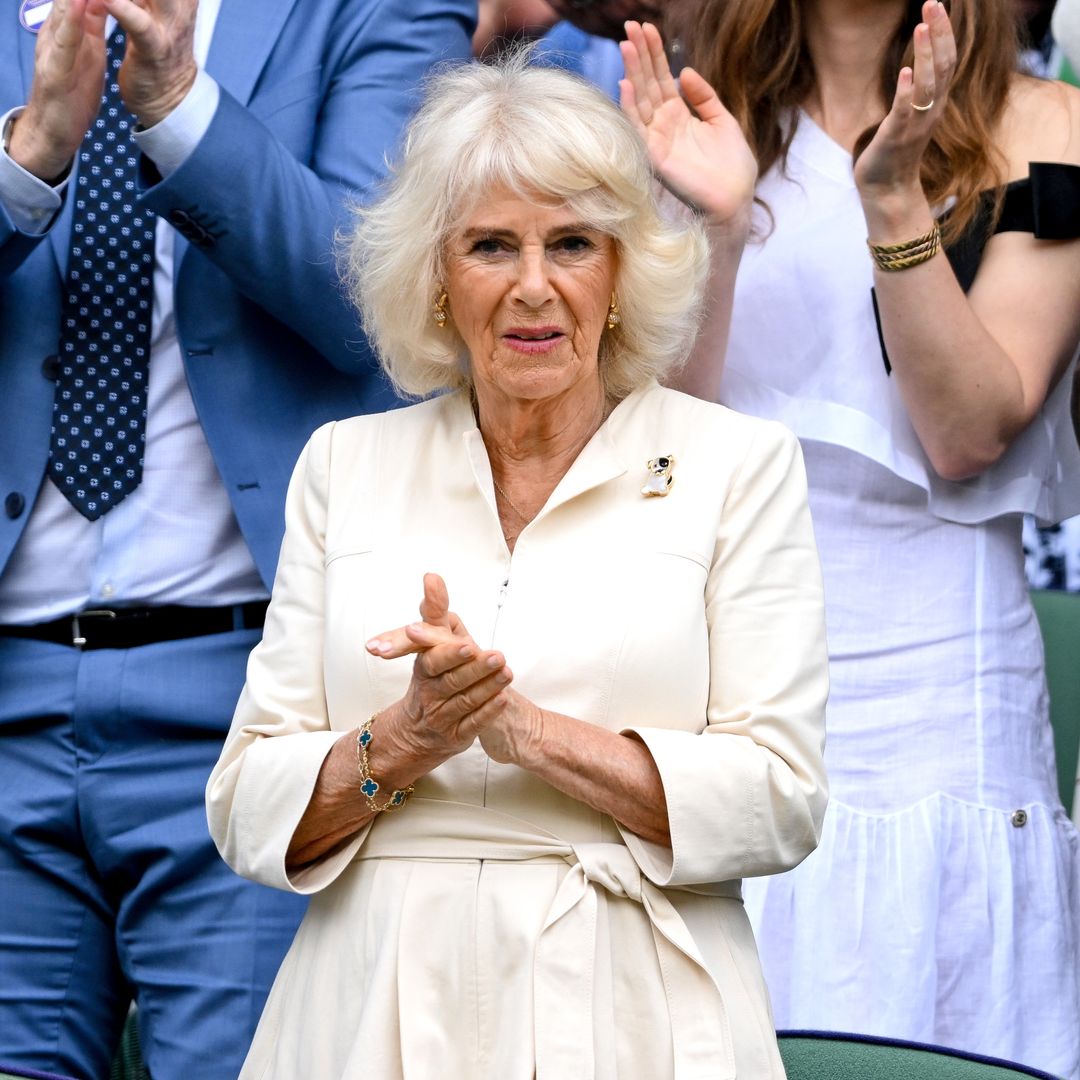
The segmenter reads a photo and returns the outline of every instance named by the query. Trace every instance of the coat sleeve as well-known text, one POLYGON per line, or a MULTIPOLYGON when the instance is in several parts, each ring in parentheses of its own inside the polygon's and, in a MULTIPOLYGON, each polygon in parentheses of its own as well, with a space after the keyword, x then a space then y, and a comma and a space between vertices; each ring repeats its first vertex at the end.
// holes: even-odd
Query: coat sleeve
POLYGON ((246 682, 224 747, 206 788, 206 808, 211 835, 226 863, 242 876, 289 891, 308 894, 323 888, 350 862, 368 829, 316 863, 291 876, 286 872, 285 858, 289 842, 308 804, 324 760, 337 739, 348 734, 330 730, 323 680, 324 606, 324 564, 329 473, 334 423, 317 430, 297 462, 286 501, 286 531, 262 640, 249 657, 246 682))
POLYGON ((222 88, 217 109, 205 135, 177 170, 164 179, 147 168, 140 203, 176 226, 242 294, 303 337, 336 368, 349 374, 366 374, 372 360, 360 333, 357 316, 339 281, 333 250, 336 235, 348 225, 352 200, 367 201, 387 173, 387 158, 395 156, 398 138, 417 103, 424 76, 436 65, 471 56, 470 36, 475 24, 475 4, 465 0, 356 0, 342 4, 329 31, 316 128, 307 160, 298 160, 264 120, 222 88))
POLYGON ((632 728, 649 749, 662 776, 672 836, 671 850, 623 830, 623 836, 646 876, 658 885, 688 887, 780 872, 798 864, 817 844, 828 794, 823 757, 828 675, 822 580, 809 512, 804 468, 797 439, 779 424, 761 423, 724 501, 705 597, 710 659, 709 700, 703 732, 632 728))

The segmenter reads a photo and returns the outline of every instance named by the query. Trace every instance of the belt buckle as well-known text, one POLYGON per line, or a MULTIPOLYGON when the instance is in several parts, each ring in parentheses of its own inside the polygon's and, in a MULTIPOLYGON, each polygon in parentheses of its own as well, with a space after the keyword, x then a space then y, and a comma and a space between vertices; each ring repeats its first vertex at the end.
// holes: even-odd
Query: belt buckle
POLYGON ((72 646, 81 649, 87 644, 87 638, 83 636, 80 624, 80 619, 90 617, 103 617, 113 619, 117 618, 117 611, 109 609, 91 609, 71 615, 73 637, 72 646))

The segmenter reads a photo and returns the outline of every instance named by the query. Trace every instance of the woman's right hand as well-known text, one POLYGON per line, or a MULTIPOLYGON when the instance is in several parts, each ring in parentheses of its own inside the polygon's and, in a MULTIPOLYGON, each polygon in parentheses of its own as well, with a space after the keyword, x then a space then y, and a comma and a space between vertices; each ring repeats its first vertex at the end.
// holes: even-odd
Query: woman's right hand
POLYGON ((422 621, 377 635, 365 646, 372 655, 387 660, 415 653, 412 678, 404 696, 380 717, 380 738, 391 737, 407 755, 432 767, 469 747, 480 732, 473 713, 508 687, 513 677, 500 651, 479 649, 458 617, 451 610, 444 580, 438 574, 426 574, 420 612, 422 621))
POLYGON ((659 31, 650 23, 626 22, 627 39, 619 44, 627 75, 620 83, 620 104, 644 138, 655 172, 679 198, 707 216, 711 225, 747 225, 757 177, 757 163, 739 125, 704 78, 691 68, 683 68, 678 81, 672 76, 659 31))

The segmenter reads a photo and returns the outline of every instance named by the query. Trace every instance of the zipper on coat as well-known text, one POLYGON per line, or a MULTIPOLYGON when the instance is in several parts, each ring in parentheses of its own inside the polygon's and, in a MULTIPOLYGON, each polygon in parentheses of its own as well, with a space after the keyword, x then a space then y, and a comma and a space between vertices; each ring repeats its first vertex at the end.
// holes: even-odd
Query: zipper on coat
POLYGON ((491 636, 491 642, 488 648, 495 648, 495 642, 502 609, 508 593, 509 578, 505 578, 501 583, 497 594, 496 613, 491 636))

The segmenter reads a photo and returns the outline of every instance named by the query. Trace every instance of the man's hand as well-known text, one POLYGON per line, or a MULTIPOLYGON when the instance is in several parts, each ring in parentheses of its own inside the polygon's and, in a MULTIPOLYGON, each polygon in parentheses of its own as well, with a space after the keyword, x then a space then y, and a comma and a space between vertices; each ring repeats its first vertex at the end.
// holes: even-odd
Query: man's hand
POLYGON ((125 58, 119 74, 119 83, 124 103, 135 116, 142 127, 151 127, 169 115, 189 92, 198 71, 194 55, 194 40, 197 0, 102 0, 106 9, 125 30, 127 39, 125 58))
POLYGON ((9 145, 9 154, 16 163, 42 180, 53 183, 67 171, 101 105, 105 68, 105 43, 104 34, 106 11, 103 0, 55 0, 52 10, 42 26, 36 44, 34 73, 27 107, 14 124, 9 145))

